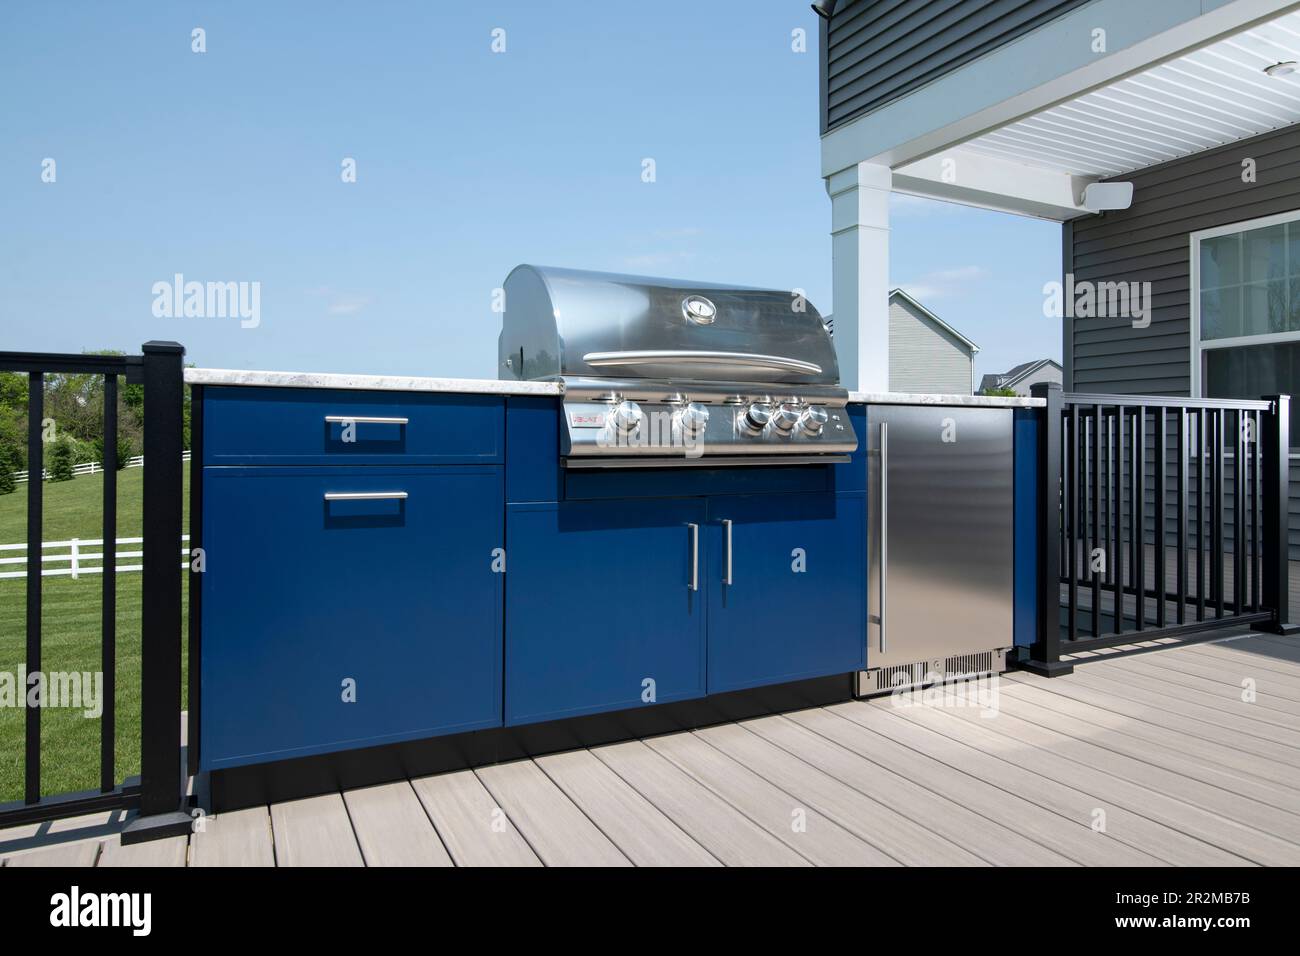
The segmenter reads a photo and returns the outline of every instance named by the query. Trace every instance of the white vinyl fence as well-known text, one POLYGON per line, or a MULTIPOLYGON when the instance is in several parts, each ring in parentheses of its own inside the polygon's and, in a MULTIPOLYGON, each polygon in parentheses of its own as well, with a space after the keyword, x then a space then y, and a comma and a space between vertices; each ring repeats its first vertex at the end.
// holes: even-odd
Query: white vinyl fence
MULTIPOLYGON (((42 576, 69 576, 76 579, 83 575, 103 574, 103 539, 73 539, 69 540, 42 542, 40 559, 42 576), (46 563, 59 566, 48 567, 46 563)), ((29 557, 27 543, 0 545, 0 569, 21 564, 21 570, 0 570, 0 578, 27 578, 29 557), (15 552, 25 552, 20 556, 8 556, 15 552)), ((142 563, 121 563, 126 560, 143 558, 143 550, 125 550, 123 546, 142 545, 143 537, 122 537, 117 539, 117 572, 137 572, 143 569, 142 563)), ((183 545, 179 553, 183 559, 179 566, 183 569, 189 568, 188 533, 181 536, 183 545)))
MULTIPOLYGON (((73 472, 75 476, 100 474, 104 470, 102 462, 88 462, 74 465, 73 472)), ((124 468, 134 468, 143 466, 143 455, 127 458, 124 468)), ((29 471, 15 471, 14 476, 16 482, 26 482, 29 477, 29 471)), ((182 462, 191 461, 191 452, 187 450, 182 452, 182 462)), ((44 479, 49 481, 51 474, 47 467, 43 472, 44 479)))

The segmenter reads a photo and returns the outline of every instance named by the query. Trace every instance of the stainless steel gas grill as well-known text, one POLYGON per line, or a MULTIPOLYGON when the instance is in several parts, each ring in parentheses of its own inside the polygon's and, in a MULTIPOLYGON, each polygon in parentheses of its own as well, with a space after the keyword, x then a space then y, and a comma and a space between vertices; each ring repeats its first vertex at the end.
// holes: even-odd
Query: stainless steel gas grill
POLYGON ((503 328, 499 341, 499 378, 515 380, 558 380, 564 384, 560 454, 568 468, 793 464, 845 461, 858 442, 845 410, 849 393, 839 385, 838 367, 831 339, 816 308, 791 292, 522 265, 506 278, 503 328))

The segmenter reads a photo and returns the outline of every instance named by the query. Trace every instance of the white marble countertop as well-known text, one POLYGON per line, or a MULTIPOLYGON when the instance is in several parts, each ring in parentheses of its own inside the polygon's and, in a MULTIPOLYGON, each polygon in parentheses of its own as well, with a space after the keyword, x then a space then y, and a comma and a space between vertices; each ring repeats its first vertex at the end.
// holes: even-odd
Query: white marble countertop
MULTIPOLYGON (((559 382, 509 381, 498 380, 280 371, 186 368, 185 375, 186 384, 365 390, 373 390, 511 395, 561 395, 564 387, 559 382)), ((1045 401, 1033 398, 967 395, 849 392, 849 401, 855 403, 1020 408, 1043 406, 1045 401)))
POLYGON ((979 407, 1022 408, 1041 407, 1046 404, 1045 400, 1029 397, 1015 397, 949 394, 891 393, 853 392, 848 395, 850 403, 924 405, 979 407))
POLYGON ((561 395, 562 387, 559 382, 505 381, 497 380, 306 372, 187 368, 185 372, 185 383, 193 385, 221 385, 419 392, 433 392, 511 395, 561 395))

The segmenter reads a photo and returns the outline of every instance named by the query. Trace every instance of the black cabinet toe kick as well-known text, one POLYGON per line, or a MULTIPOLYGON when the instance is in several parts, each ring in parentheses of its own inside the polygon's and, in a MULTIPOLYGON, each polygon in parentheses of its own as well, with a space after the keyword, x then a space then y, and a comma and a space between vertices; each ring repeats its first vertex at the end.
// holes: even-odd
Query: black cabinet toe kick
POLYGON ((843 674, 719 694, 703 698, 514 727, 495 728, 428 739, 213 771, 199 793, 206 793, 205 810, 217 813, 367 786, 663 734, 850 700, 853 696, 853 674, 843 674))

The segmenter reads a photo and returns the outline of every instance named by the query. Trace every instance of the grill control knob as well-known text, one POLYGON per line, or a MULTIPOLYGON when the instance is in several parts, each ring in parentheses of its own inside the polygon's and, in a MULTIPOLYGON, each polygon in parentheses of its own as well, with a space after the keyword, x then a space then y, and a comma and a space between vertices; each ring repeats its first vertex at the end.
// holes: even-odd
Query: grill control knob
POLYGON ((690 402, 678 414, 678 420, 684 433, 694 436, 705 431, 710 415, 708 408, 700 403, 690 402))
POLYGON ((772 419, 772 410, 770 404, 763 402, 757 402, 749 405, 744 416, 744 424, 749 428, 755 431, 762 431, 772 419))
POLYGON ((801 417, 801 411, 800 406, 790 403, 783 403, 778 408, 772 418, 773 425, 780 433, 789 434, 799 422, 801 417))
POLYGON ((625 400, 616 406, 610 416, 610 424, 615 432, 622 435, 628 435, 635 431, 641 422, 643 415, 641 408, 635 401, 625 400))
POLYGON ((821 433, 829 418, 828 412, 824 408, 817 406, 811 406, 805 410, 800 420, 800 425, 803 431, 810 435, 815 436, 821 433))

